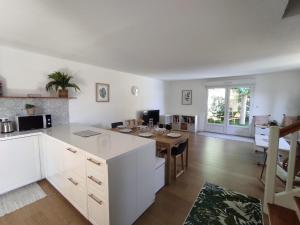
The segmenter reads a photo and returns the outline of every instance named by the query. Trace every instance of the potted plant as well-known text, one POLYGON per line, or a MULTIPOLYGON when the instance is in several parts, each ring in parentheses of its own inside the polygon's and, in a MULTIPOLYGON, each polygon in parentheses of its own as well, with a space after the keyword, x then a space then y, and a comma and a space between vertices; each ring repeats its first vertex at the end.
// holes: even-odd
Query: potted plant
POLYGON ((48 75, 48 78, 52 80, 46 85, 46 89, 47 91, 54 90, 57 92, 58 90, 58 96, 62 98, 67 98, 68 96, 68 88, 74 88, 75 90, 76 91, 81 89, 74 83, 70 83, 70 81, 73 77, 63 72, 57 71, 48 75))
POLYGON ((34 106, 36 105, 29 104, 25 104, 25 108, 27 112, 28 115, 31 116, 35 114, 36 107, 34 106))

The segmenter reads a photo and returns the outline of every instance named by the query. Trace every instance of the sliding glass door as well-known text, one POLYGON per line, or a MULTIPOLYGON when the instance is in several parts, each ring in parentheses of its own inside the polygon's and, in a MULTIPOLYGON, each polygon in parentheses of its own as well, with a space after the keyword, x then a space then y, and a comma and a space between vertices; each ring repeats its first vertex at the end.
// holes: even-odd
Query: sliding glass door
POLYGON ((207 109, 206 130, 212 132, 238 135, 245 136, 250 136, 251 129, 250 128, 251 99, 252 93, 252 88, 245 86, 238 86, 236 87, 217 87, 207 88, 207 109))
POLYGON ((223 133, 225 132, 225 122, 226 106, 225 108, 226 102, 226 88, 208 88, 207 92, 208 96, 207 103, 207 130, 214 132, 223 133))

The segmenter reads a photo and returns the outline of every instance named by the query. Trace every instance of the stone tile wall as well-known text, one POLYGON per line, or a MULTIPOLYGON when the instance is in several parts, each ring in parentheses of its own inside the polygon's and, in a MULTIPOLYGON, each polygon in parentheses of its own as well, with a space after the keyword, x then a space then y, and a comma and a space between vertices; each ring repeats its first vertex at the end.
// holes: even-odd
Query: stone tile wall
POLYGON ((0 118, 7 118, 10 120, 15 121, 15 115, 26 115, 25 104, 34 104, 37 108, 36 114, 52 114, 52 121, 53 125, 65 124, 69 122, 69 99, 29 99, 31 98, 25 99, 17 99, 11 98, 13 99, 0 99, 0 118))

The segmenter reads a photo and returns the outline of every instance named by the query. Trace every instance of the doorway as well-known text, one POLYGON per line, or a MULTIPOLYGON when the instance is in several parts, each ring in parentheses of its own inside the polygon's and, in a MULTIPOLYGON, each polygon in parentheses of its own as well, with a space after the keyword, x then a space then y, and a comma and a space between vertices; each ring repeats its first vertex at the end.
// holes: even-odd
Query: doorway
POLYGON ((227 134, 243 136, 251 136, 251 129, 250 122, 252 96, 253 88, 250 86, 229 86, 227 87, 207 87, 207 106, 206 127, 206 131, 227 134))

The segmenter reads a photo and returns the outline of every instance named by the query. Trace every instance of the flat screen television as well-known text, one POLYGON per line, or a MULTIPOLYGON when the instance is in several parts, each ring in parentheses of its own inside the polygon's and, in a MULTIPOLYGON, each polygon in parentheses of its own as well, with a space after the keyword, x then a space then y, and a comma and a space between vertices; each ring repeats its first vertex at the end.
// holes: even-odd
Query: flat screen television
POLYGON ((145 110, 147 111, 143 111, 143 117, 144 123, 149 124, 149 119, 152 118, 153 120, 153 124, 156 125, 159 123, 159 110, 145 110))

